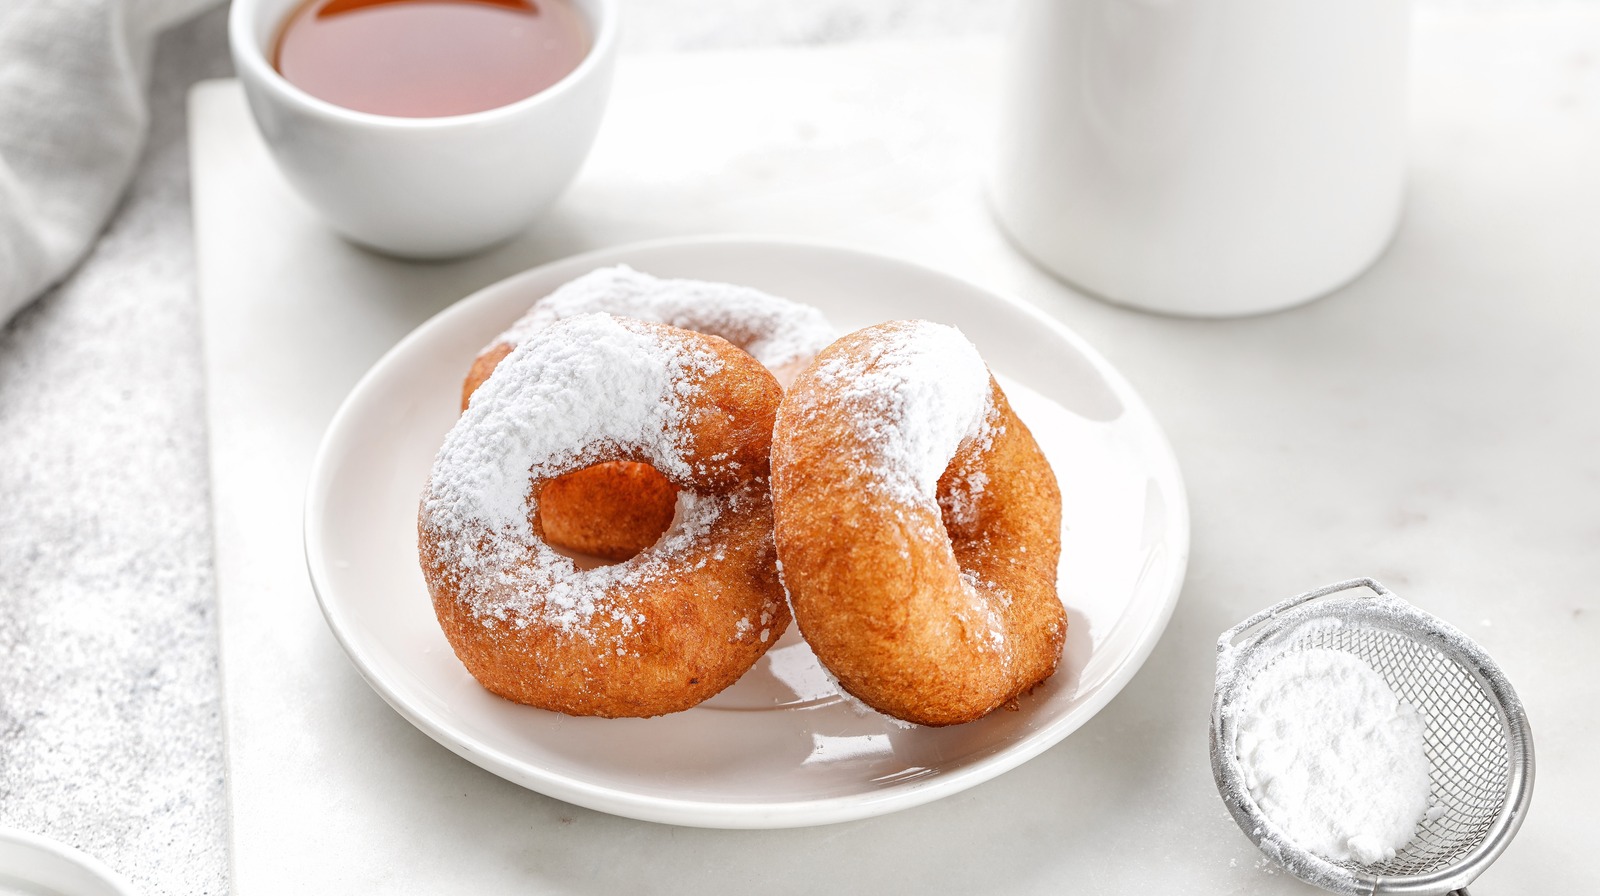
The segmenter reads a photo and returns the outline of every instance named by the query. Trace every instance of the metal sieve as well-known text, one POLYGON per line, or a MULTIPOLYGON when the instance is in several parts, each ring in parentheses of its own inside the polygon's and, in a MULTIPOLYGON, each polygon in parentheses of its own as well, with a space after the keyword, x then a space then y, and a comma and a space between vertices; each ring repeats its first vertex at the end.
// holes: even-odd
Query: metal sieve
POLYGON ((1211 759, 1218 790, 1240 828, 1267 854, 1300 880, 1345 896, 1435 896, 1463 890, 1503 852, 1524 819, 1531 798, 1534 770, 1532 735, 1522 706, 1506 677, 1485 652, 1455 628, 1397 598, 1376 581, 1366 578, 1337 583, 1291 598, 1259 612, 1225 632, 1218 641, 1216 692, 1211 725, 1211 759), (1331 861, 1300 847, 1253 801, 1237 756, 1235 706, 1246 697, 1255 675, 1286 655, 1315 647, 1344 651, 1369 663, 1402 700, 1416 708, 1424 718, 1426 751, 1431 764, 1430 797, 1441 811, 1424 823, 1393 859, 1376 864, 1331 861))

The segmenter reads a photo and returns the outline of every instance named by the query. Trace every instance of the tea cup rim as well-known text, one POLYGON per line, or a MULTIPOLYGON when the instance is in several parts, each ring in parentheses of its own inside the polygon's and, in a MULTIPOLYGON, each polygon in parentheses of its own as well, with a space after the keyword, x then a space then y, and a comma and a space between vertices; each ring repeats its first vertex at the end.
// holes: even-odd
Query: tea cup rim
MULTIPOLYGON (((605 65, 618 40, 618 9, 616 0, 572 0, 590 20, 594 33, 590 48, 578 65, 552 85, 513 102, 481 111, 444 116, 416 117, 386 115, 351 109, 317 97, 292 83, 269 63, 255 24, 256 12, 266 0, 234 0, 229 11, 228 34, 230 49, 240 76, 249 75, 257 82, 306 112, 326 118, 397 130, 429 130, 486 124, 521 115, 575 89, 577 84, 593 75, 605 65)), ((289 3, 286 12, 297 7, 298 3, 289 3)), ((282 28, 281 18, 270 27, 282 28)))

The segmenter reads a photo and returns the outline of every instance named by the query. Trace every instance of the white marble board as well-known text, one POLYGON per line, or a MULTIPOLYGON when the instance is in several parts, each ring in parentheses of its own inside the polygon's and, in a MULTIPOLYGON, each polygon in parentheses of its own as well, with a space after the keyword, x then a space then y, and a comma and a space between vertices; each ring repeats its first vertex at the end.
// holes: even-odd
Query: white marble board
POLYGON ((1594 582, 1600 579, 1600 417, 1592 396, 1600 365, 1600 242, 1600 170, 1582 160, 1600 157, 1600 14, 1425 15, 1417 32, 1412 189, 1397 244, 1369 275, 1335 296, 1294 312, 1237 322, 1192 322, 1131 313, 1085 298, 1016 257, 987 219, 978 182, 997 46, 987 42, 627 58, 607 122, 585 174, 548 220, 524 238, 480 259, 426 267, 379 258, 338 241, 289 192, 267 159, 234 83, 204 83, 192 94, 192 140, 211 439, 235 886, 239 893, 705 892, 1308 893, 1263 861, 1233 825, 1211 785, 1205 738, 1215 634, 1259 606, 1326 581, 1366 573, 1471 632, 1500 660, 1527 702, 1539 745, 1540 783, 1524 833, 1482 882, 1481 893, 1574 891, 1597 826, 1586 806, 1600 790, 1600 773, 1588 758, 1599 735, 1594 582), (908 257, 1032 301, 1085 335, 1128 375, 1166 425, 1189 482, 1195 532, 1189 583, 1166 635, 1142 672, 1106 710, 1056 748, 997 780, 928 806, 868 821, 797 830, 726 832, 647 824, 589 812, 523 790, 462 761, 407 724, 363 683, 323 625, 304 573, 299 541, 303 483, 322 428, 354 380, 401 335, 450 301, 524 267, 601 245, 712 231, 821 238, 908 257))

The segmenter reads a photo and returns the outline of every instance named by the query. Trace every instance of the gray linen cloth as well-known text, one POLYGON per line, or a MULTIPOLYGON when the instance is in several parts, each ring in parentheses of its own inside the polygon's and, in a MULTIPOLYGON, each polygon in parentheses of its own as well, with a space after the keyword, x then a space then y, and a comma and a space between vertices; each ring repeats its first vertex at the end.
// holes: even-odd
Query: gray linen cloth
POLYGON ((132 175, 143 144, 148 115, 146 85, 151 49, 161 30, 214 4, 218 0, 0 0, 0 324, 68 273, 93 242, 113 210, 132 175))

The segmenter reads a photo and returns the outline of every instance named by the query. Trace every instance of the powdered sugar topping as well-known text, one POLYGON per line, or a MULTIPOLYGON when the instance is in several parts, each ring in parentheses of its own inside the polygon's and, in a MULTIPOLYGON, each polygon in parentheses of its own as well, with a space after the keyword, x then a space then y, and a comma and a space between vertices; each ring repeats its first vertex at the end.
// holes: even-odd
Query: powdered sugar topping
MULTIPOLYGON (((874 483, 893 498, 908 504, 936 501, 938 483, 960 446, 969 439, 987 441, 993 435, 996 412, 990 397, 990 374, 974 346, 955 328, 924 321, 902 321, 884 325, 866 357, 842 352, 817 365, 813 373, 851 414, 858 438, 864 443, 865 455, 858 460, 871 472, 874 483)), ((968 485, 981 491, 983 482, 967 476, 968 485)))
POLYGON ((663 573, 669 560, 706 534, 722 512, 741 501, 766 500, 763 494, 717 497, 681 492, 676 522, 655 546, 622 564, 583 571, 534 535, 532 483, 626 454, 646 459, 671 479, 682 482, 693 474, 680 437, 695 422, 687 401, 723 364, 715 355, 691 343, 604 313, 567 318, 535 333, 508 356, 478 391, 441 446, 422 500, 420 525, 436 546, 438 558, 461 579, 457 590, 483 624, 521 627, 536 621, 578 634, 597 616, 626 631, 641 620, 606 596, 613 586, 663 573))
POLYGON ((811 359, 836 337, 832 327, 818 309, 739 285, 684 279, 660 279, 620 265, 596 270, 567 283, 539 302, 497 340, 515 346, 559 320, 586 313, 605 312, 636 319, 662 323, 728 339, 773 371, 811 359))

